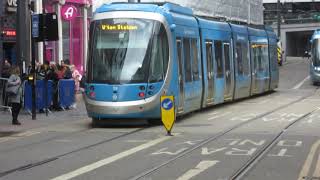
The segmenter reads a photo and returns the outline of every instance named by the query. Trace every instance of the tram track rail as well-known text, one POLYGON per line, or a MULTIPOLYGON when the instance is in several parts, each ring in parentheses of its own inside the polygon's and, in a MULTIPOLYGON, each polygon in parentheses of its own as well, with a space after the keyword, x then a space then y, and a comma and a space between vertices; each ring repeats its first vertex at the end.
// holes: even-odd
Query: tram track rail
MULTIPOLYGON (((176 156, 164 162, 159 165, 149 169, 129 179, 131 180, 137 180, 145 178, 150 175, 164 167, 185 156, 202 147, 207 144, 215 141, 227 134, 241 127, 257 120, 278 111, 286 108, 292 105, 300 102, 314 95, 313 93, 302 97, 292 102, 288 103, 269 111, 259 115, 246 121, 233 126, 219 133, 207 138, 204 140, 185 150, 176 156)), ((289 124, 279 133, 271 141, 271 142, 266 145, 257 153, 251 158, 239 169, 235 171, 231 177, 234 180, 242 178, 253 166, 251 166, 252 163, 256 163, 262 158, 263 158, 266 153, 272 149, 272 148, 282 136, 286 130, 299 121, 312 114, 316 109, 312 111, 305 114, 289 124)))
POLYGON ((267 153, 271 151, 274 147, 281 139, 285 133, 290 127, 299 122, 305 118, 309 116, 319 109, 320 108, 317 108, 309 112, 298 118, 289 124, 284 128, 283 128, 281 132, 279 133, 267 144, 256 153, 240 168, 229 178, 227 179, 234 180, 239 180, 245 177, 259 162, 259 161, 263 159, 267 153))
MULTIPOLYGON (((187 149, 180 154, 155 167, 148 170, 130 179, 133 180, 140 179, 149 175, 167 165, 187 155, 197 149, 203 146, 220 138, 226 134, 234 130, 252 122, 263 117, 285 108, 291 106, 291 105, 302 101, 315 94, 309 94, 298 99, 294 101, 281 106, 262 114, 255 117, 247 121, 240 123, 221 132, 213 136, 209 137, 193 146, 191 148, 187 149)), ((148 126, 131 131, 112 138, 106 139, 93 144, 89 145, 49 158, 39 161, 17 167, 6 171, 0 172, 0 178, 11 174, 17 172, 26 170, 52 162, 63 158, 68 155, 92 148, 115 140, 137 133, 152 127, 153 126, 148 126)), ((288 128, 293 125, 296 121, 291 123, 270 143, 263 148, 260 153, 257 153, 254 158, 252 158, 240 169, 231 177, 237 178, 245 175, 249 168, 251 168, 250 164, 261 159, 261 154, 265 153, 265 151, 272 147, 285 131, 288 128)), ((87 129, 85 130, 77 131, 72 133, 68 133, 67 136, 77 133, 85 132, 91 129, 87 129)), ((62 137, 66 137, 65 136, 56 136, 49 139, 52 140, 62 137)), ((309 113, 299 118, 303 119, 305 117, 311 114, 313 112, 309 112, 309 113)))
MULTIPOLYGON (((53 156, 53 157, 31 163, 24 165, 8 170, 1 172, 0 173, 0 178, 16 172, 21 171, 27 170, 50 162, 55 161, 64 157, 68 155, 72 154, 98 146, 103 144, 108 143, 121 138, 134 134, 138 133, 149 128, 151 128, 151 126, 147 127, 140 128, 126 133, 124 133, 115 137, 103 140, 96 143, 79 148, 59 155, 53 156)), ((87 130, 78 131, 73 133, 71 133, 68 135, 82 132, 88 131, 91 129, 87 129, 87 130)), ((50 138, 51 140, 58 139, 53 137, 54 138, 50 138)))

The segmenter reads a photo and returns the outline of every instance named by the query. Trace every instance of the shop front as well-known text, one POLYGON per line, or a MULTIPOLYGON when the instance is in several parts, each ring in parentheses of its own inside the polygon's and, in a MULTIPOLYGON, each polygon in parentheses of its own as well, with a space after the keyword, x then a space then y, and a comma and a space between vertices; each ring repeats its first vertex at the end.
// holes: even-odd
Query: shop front
POLYGON ((0 0, 0 49, 0 62, 2 63, 4 59, 6 59, 12 64, 17 64, 16 51, 16 15, 17 5, 15 0, 0 0))
POLYGON ((47 13, 51 12, 55 12, 58 16, 59 36, 59 41, 53 42, 46 42, 46 49, 44 55, 44 60, 57 63, 61 63, 62 60, 67 60, 76 67, 82 74, 85 70, 86 58, 87 54, 88 32, 88 27, 91 16, 92 3, 91 0, 65 0, 65 2, 57 0, 47 0, 45 4, 45 9, 47 13))

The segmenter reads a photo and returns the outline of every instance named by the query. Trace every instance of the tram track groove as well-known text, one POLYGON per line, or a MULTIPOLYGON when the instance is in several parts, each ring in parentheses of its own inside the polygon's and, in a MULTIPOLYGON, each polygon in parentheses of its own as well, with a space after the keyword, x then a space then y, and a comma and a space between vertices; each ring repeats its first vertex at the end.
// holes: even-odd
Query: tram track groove
MULTIPOLYGON (((56 156, 39 161, 24 165, 8 170, 1 172, 0 173, 0 178, 16 172, 21 171, 27 170, 53 161, 55 161, 68 155, 75 153, 95 147, 118 139, 134 134, 142 131, 152 127, 153 126, 149 126, 149 127, 140 128, 120 135, 112 138, 101 141, 96 143, 79 148, 56 156)), ((77 134, 79 132, 82 132, 77 130, 77 134)), ((53 138, 51 139, 55 139, 57 138, 53 138)), ((86 131, 82 131, 83 132, 85 132, 86 131)), ((76 133, 71 133, 74 134, 76 133)))
MULTIPOLYGON (((195 150, 200 148, 205 145, 218 139, 225 135, 234 130, 250 123, 256 120, 271 114, 277 111, 281 110, 299 102, 300 102, 314 95, 313 93, 308 95, 307 95, 300 98, 294 101, 281 106, 267 112, 259 115, 246 121, 233 126, 224 131, 221 132, 204 140, 185 150, 178 155, 164 162, 159 165, 145 171, 131 178, 128 179, 131 180, 138 180, 143 178, 156 172, 163 167, 185 156, 189 154, 195 150)), ((303 116, 304 117, 315 111, 315 110, 311 112, 310 112, 303 116)), ((289 128, 294 123, 290 123, 287 128, 289 128)), ((285 131, 284 129, 283 132, 285 131)))

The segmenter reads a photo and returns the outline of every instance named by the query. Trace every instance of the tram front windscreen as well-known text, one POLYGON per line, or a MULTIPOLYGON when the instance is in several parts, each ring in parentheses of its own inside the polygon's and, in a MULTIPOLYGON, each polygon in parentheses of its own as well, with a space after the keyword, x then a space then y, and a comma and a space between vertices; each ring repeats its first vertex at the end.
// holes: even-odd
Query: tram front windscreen
POLYGON ((145 19, 114 18, 114 19, 95 20, 91 25, 91 30, 90 34, 91 38, 89 54, 89 82, 94 83, 119 84, 144 83, 153 82, 159 82, 164 79, 168 65, 169 51, 167 34, 163 24, 157 21, 145 19))
POLYGON ((313 65, 316 66, 320 66, 320 39, 315 39, 312 44, 312 55, 313 65))

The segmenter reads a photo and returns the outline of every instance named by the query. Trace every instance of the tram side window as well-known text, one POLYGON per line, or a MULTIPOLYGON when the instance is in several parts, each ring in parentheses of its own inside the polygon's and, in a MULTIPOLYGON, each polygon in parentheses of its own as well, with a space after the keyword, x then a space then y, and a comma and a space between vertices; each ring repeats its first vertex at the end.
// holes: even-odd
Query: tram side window
POLYGON ((92 49, 93 37, 92 39, 93 35, 95 26, 95 23, 91 22, 90 26, 89 37, 92 37, 89 40, 88 50, 88 55, 87 60, 88 58, 87 64, 87 68, 86 68, 88 72, 87 73, 87 78, 88 82, 91 82, 93 76, 92 65, 93 67, 92 62, 92 49))
POLYGON ((193 60, 192 64, 192 68, 193 80, 195 81, 199 80, 199 71, 198 60, 199 62, 198 56, 198 52, 197 39, 191 39, 192 56, 192 60, 193 60))
POLYGON ((273 71, 276 71, 278 66, 277 63, 277 47, 276 45, 272 45, 268 48, 270 48, 270 59, 271 67, 273 71))
POLYGON ((263 44, 261 47, 262 56, 261 61, 262 59, 262 68, 267 71, 269 70, 269 61, 268 50, 268 46, 267 44, 263 44))
POLYGON ((222 49, 222 41, 216 41, 214 42, 215 54, 215 59, 217 67, 217 77, 220 78, 218 77, 222 77, 224 76, 223 69, 223 61, 222 54, 223 56, 222 49))
POLYGON ((185 74, 185 78, 186 82, 191 82, 192 80, 192 73, 191 64, 190 47, 190 39, 183 39, 184 58, 185 74))
POLYGON ((153 47, 152 51, 150 67, 149 78, 149 82, 158 82, 163 81, 165 75, 167 70, 168 64, 168 50, 169 52, 168 45, 168 41, 163 25, 157 25, 159 26, 154 28, 160 28, 160 30, 155 31, 160 33, 156 36, 154 36, 153 43, 153 47))
POLYGON ((236 59, 238 67, 237 66, 238 70, 238 74, 244 75, 243 74, 243 62, 242 57, 243 59, 242 50, 242 46, 241 42, 237 42, 236 45, 236 59))
POLYGON ((207 73, 213 72, 213 68, 212 63, 213 65, 212 59, 213 55, 212 48, 212 41, 208 40, 206 40, 206 51, 207 55, 206 53, 207 66, 208 72, 207 73))
POLYGON ((254 61, 254 69, 258 69, 256 70, 260 71, 268 70, 268 51, 267 45, 263 44, 253 44, 251 45, 252 49, 252 53, 254 61))
POLYGON ((228 44, 224 44, 224 49, 225 63, 225 71, 230 71, 231 67, 230 60, 230 45, 228 44))
POLYGON ((248 43, 246 42, 242 42, 241 44, 242 48, 241 46, 242 52, 242 59, 243 65, 242 63, 243 70, 243 74, 246 75, 250 74, 250 71, 249 66, 250 68, 249 59, 250 61, 248 54, 248 43))

